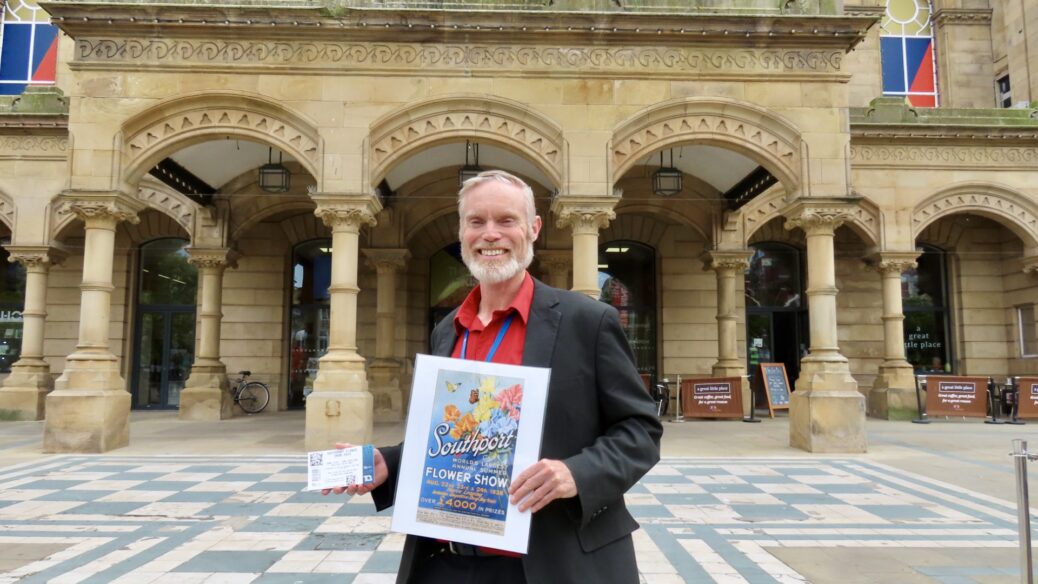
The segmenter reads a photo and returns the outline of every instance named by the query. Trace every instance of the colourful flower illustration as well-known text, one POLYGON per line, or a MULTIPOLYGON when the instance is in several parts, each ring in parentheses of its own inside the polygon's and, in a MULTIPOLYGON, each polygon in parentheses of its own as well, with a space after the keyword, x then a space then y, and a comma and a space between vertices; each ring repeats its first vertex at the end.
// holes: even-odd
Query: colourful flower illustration
POLYGON ((516 384, 502 390, 497 394, 496 399, 500 406, 501 410, 507 412, 511 419, 518 421, 520 416, 522 397, 522 388, 520 384, 516 384))
POLYGON ((443 420, 446 422, 455 422, 460 418, 461 414, 460 410, 457 406, 452 404, 448 404, 444 409, 444 416, 443 420))
POLYGON ((457 421, 454 428, 450 432, 450 436, 457 440, 467 435, 477 428, 478 423, 471 413, 466 414, 457 421))

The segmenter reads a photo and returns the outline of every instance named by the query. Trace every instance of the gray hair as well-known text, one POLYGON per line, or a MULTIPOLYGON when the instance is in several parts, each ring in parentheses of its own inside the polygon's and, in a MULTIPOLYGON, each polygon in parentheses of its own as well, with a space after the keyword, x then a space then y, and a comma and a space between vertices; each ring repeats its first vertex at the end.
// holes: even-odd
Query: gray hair
POLYGON ((497 182, 513 186, 520 189, 525 196, 527 211, 527 228, 532 230, 536 212, 533 189, 521 179, 514 175, 502 170, 487 170, 480 173, 464 182, 458 194, 458 213, 461 218, 463 201, 469 192, 483 184, 491 182, 497 182))

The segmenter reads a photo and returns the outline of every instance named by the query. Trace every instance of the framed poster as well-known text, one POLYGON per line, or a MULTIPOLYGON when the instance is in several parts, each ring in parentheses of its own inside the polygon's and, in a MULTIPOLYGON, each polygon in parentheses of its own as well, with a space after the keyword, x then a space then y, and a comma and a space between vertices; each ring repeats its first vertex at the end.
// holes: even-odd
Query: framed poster
POLYGON ((681 392, 682 415, 686 417, 703 418, 727 418, 742 419, 744 414, 741 399, 741 378, 737 377, 721 378, 682 379, 681 392))
POLYGON ((770 416, 773 418, 776 410, 788 409, 791 392, 784 363, 760 363, 760 372, 759 379, 763 386, 770 416))
POLYGON ((941 376, 932 375, 926 377, 926 413, 928 417, 941 416, 986 417, 988 408, 988 378, 984 377, 941 376))
POLYGON ((1020 377, 1017 381, 1019 405, 1017 418, 1025 418, 1029 419, 1038 418, 1038 377, 1020 377))
POLYGON ((422 355, 417 355, 412 388, 412 396, 398 478, 392 523, 394 531, 523 553, 527 551, 531 513, 519 513, 517 506, 509 504, 508 487, 516 476, 538 460, 550 370, 546 369, 422 355))

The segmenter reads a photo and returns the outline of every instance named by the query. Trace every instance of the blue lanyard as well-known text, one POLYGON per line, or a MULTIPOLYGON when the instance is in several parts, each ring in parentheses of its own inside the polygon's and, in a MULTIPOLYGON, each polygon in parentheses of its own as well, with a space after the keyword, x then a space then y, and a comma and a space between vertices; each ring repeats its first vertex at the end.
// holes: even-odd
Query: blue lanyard
MULTIPOLYGON (((502 325, 489 351, 485 360, 491 362, 506 334, 514 318, 515 314, 513 311, 507 318, 502 325)), ((465 359, 467 351, 467 344, 469 337, 469 330, 466 328, 460 354, 460 359, 465 359)))

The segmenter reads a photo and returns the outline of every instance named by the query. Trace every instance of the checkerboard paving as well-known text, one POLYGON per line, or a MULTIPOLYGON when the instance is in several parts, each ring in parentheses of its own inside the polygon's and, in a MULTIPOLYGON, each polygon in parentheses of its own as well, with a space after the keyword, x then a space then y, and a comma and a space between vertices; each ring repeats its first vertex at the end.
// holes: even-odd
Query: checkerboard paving
MULTIPOLYGON (((389 532, 390 515, 375 513, 369 497, 328 497, 302 491, 306 478, 304 457, 68 456, 0 470, 0 553, 30 544, 45 544, 50 553, 0 575, 0 582, 101 583, 300 583, 375 584, 394 581, 404 536, 389 532)), ((672 458, 663 460, 626 495, 628 505, 644 528, 634 535, 643 582, 796 583, 808 581, 768 552, 777 547, 867 547, 974 548, 1016 547, 1015 510, 1002 501, 878 464, 849 459, 736 459, 672 458)))

